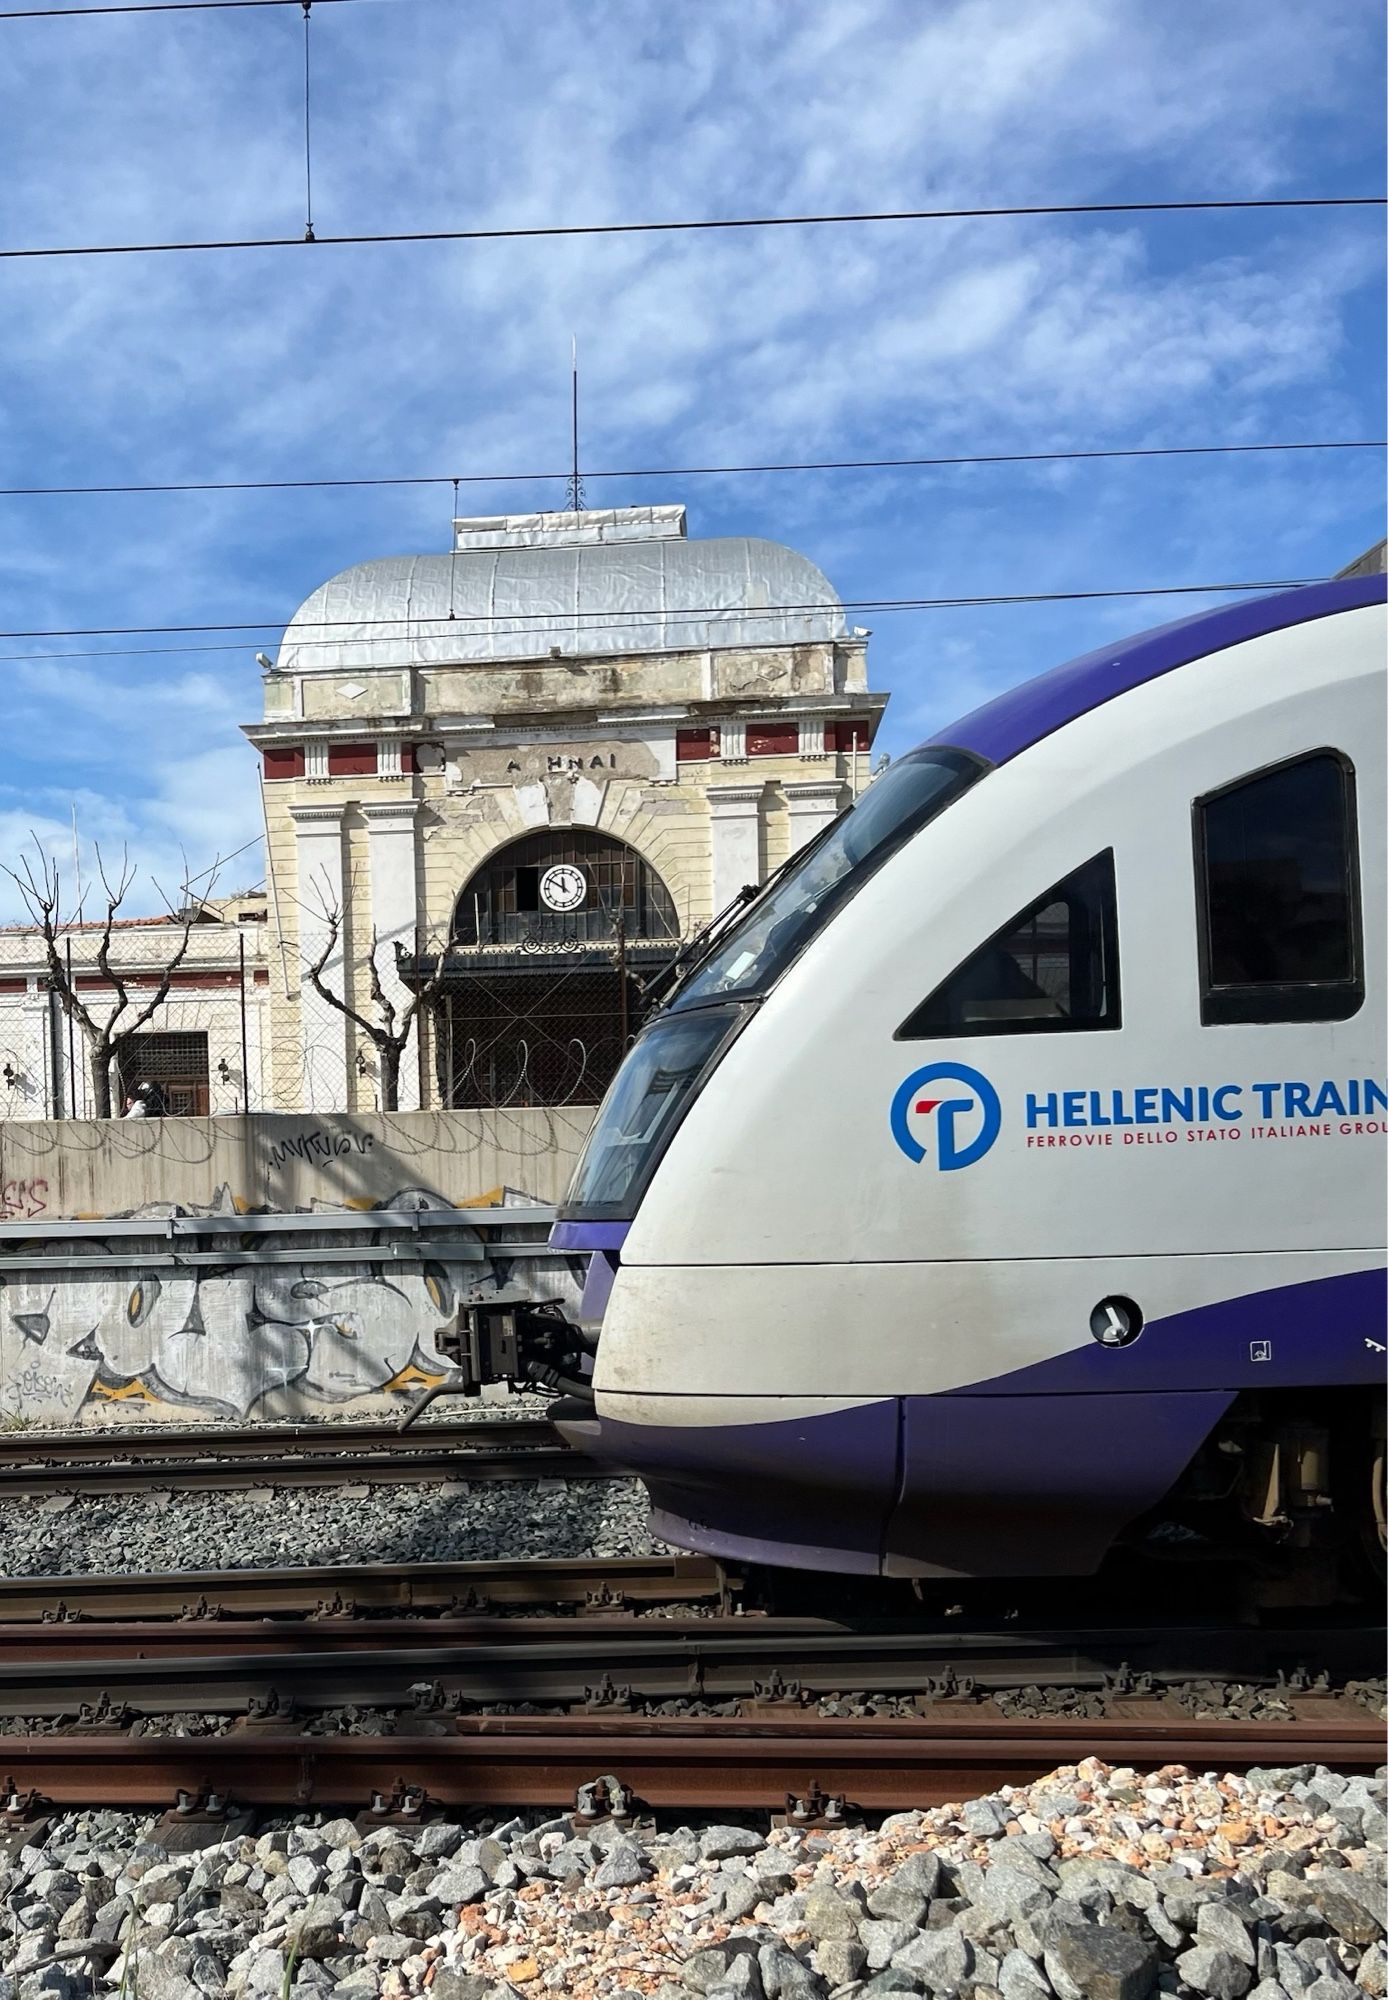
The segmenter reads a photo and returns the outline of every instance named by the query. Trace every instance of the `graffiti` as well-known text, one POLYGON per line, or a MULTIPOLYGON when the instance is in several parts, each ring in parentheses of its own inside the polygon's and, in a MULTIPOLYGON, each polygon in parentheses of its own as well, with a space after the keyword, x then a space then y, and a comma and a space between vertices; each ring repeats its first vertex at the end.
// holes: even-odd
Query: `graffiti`
MULTIPOLYGON (((504 1242, 491 1253, 466 1214, 429 1189, 410 1187, 363 1213, 350 1245, 335 1230, 217 1231, 195 1240, 227 1261, 181 1267, 166 1257, 167 1242, 150 1241, 148 1264, 136 1238, 102 1238, 98 1221, 89 1237, 64 1239, 63 1253, 90 1264, 61 1274, 0 1267, 0 1413, 51 1420, 77 1418, 83 1408, 123 1409, 141 1416, 197 1416, 241 1421, 290 1417, 370 1399, 401 1405, 441 1379, 450 1364, 438 1341, 456 1322, 459 1306, 516 1284, 519 1260, 504 1242), (372 1213, 448 1210, 458 1221, 409 1250, 397 1231, 371 1230, 372 1213)), ((191 1207, 151 1204, 126 1219, 159 1221, 173 1214, 230 1217, 245 1213, 224 1185, 209 1203, 191 1207)), ((546 1292, 577 1300, 578 1270, 546 1264, 533 1270, 546 1292)))
POLYGON ((271 1171, 278 1171, 292 1158, 313 1164, 350 1155, 364 1155, 370 1152, 375 1141, 370 1132, 332 1133, 320 1127, 276 1142, 270 1149, 268 1164, 271 1171))
POLYGON ((15 1179, 5 1181, 0 1187, 0 1217, 7 1218, 32 1219, 47 1212, 49 1184, 46 1179, 15 1179))

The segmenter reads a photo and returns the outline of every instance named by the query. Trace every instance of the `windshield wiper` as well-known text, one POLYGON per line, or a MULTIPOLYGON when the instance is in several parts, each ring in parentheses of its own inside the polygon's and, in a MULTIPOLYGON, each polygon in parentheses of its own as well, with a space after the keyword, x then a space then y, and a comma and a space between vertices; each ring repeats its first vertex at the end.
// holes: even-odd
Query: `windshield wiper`
POLYGON ((790 869, 804 864, 837 826, 841 813, 800 848, 791 854, 771 872, 761 884, 745 884, 729 902, 688 939, 667 967, 658 973, 646 990, 646 998, 653 1001, 668 989, 668 1000, 675 994, 748 908, 758 902, 790 869))

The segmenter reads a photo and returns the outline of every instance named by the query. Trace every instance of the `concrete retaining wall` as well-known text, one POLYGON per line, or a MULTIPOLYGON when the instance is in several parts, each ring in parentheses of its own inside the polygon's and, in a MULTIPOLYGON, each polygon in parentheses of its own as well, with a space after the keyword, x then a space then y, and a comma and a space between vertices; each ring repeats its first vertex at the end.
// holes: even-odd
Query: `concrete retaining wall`
POLYGON ((497 1201, 508 1186, 540 1202, 560 1199, 595 1114, 582 1109, 228 1116, 200 1119, 81 1121, 19 1121, 0 1123, 0 1220, 112 1217, 143 1213, 235 1209, 270 1212, 383 1207, 418 1189, 452 1206, 497 1201))
POLYGON ((6 1124, 0 1127, 0 1422, 241 1421, 400 1409, 445 1369, 435 1342, 465 1302, 504 1290, 577 1302, 584 1260, 546 1253, 547 1218, 527 1218, 523 1202, 552 1202, 562 1193, 594 1113, 584 1110, 6 1124))

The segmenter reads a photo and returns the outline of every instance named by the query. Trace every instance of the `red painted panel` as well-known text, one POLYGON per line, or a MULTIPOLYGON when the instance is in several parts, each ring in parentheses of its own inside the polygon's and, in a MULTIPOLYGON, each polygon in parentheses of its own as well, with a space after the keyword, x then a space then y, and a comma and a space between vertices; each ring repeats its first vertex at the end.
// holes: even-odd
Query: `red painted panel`
POLYGON ((796 721, 783 723, 765 724, 749 724, 746 731, 747 756, 797 755, 799 747, 799 727, 796 721))
POLYGON ((328 773, 330 777, 368 775, 375 775, 377 768, 377 749, 374 743, 362 744, 330 744, 328 751, 328 773))
POLYGON ((721 733, 717 727, 680 729, 676 733, 676 753, 677 761, 703 760, 720 755, 721 733))
POLYGON ((869 747, 869 723, 863 719, 845 719, 826 723, 825 730, 826 751, 835 752, 866 751, 869 747))
POLYGON ((303 776, 305 767, 304 749, 301 745, 268 747, 263 753, 264 775, 267 780, 298 778, 303 776))

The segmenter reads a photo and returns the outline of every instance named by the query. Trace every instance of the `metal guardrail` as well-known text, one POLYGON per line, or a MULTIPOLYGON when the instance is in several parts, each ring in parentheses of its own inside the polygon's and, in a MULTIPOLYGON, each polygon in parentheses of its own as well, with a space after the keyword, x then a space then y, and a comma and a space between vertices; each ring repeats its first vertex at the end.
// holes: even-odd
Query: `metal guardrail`
POLYGON ((53 1219, 0 1222, 0 1270, 69 1271, 87 1268, 148 1270, 292 1263, 296 1264, 427 1260, 444 1263, 484 1263, 490 1256, 488 1236, 507 1257, 528 1260, 562 1259, 570 1254, 550 1247, 547 1234, 559 1211, 550 1204, 517 1205, 486 1208, 386 1210, 53 1219), (292 1237, 324 1234, 343 1237, 342 1245, 231 1245, 214 1239, 254 1236, 292 1237), (94 1242, 86 1252, 45 1252, 36 1245, 94 1242), (467 1240, 448 1242, 449 1232, 468 1231, 467 1240))

